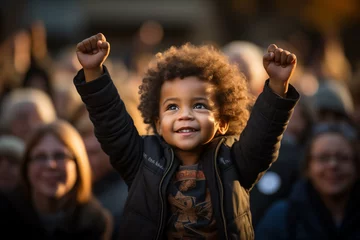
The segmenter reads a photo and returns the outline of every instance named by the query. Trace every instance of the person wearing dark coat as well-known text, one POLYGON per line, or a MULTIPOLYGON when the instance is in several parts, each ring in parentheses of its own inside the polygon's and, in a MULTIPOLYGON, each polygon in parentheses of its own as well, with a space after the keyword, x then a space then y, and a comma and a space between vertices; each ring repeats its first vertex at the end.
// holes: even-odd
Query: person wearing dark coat
POLYGON ((69 239, 110 240, 113 226, 111 215, 97 200, 92 194, 91 183, 91 171, 83 140, 75 129, 68 122, 61 120, 39 126, 32 134, 27 144, 21 167, 21 174, 22 180, 20 186, 13 191, 0 196, 0 223, 3 239, 7 236, 11 239, 21 239, 25 236, 30 239, 44 240, 69 239))
POLYGON ((317 129, 310 141, 309 145, 305 153, 304 165, 304 178, 298 181, 288 199, 276 202, 268 211, 258 225, 256 229, 256 239, 263 240, 269 240, 274 239, 278 240, 287 239, 305 240, 320 239, 340 239, 345 240, 360 239, 360 207, 359 203, 360 199, 359 161, 358 152, 356 145, 357 138, 353 133, 356 131, 349 131, 349 127, 344 128, 341 124, 327 124, 316 128, 317 129))

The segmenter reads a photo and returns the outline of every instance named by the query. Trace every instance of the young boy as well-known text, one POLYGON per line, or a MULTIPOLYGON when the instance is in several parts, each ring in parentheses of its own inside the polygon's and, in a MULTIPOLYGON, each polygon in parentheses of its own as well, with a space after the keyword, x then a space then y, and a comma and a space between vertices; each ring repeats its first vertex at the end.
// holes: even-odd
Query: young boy
POLYGON ((110 47, 103 34, 99 33, 77 44, 77 57, 83 68, 73 80, 78 91, 86 105, 95 128, 95 133, 104 150, 110 157, 112 165, 117 169, 128 185, 129 193, 124 212, 124 220, 120 227, 121 239, 254 239, 249 208, 249 191, 277 157, 281 138, 300 94, 288 83, 296 65, 296 56, 274 45, 270 45, 262 63, 270 78, 265 84, 264 90, 252 108, 249 120, 249 103, 246 82, 235 66, 231 65, 223 54, 209 46, 197 47, 187 44, 179 48, 173 47, 161 54, 158 54, 145 75, 140 89, 141 101, 139 108, 146 123, 152 127, 156 135, 140 137, 122 102, 106 68, 103 64, 109 53, 110 47))

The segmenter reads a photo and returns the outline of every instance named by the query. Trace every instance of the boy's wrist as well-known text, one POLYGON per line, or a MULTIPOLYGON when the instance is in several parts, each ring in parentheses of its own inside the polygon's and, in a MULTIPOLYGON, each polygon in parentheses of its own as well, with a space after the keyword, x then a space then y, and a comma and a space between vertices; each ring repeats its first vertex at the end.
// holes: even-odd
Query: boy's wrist
POLYGON ((83 68, 86 82, 89 82, 94 80, 98 78, 102 75, 104 70, 103 71, 103 66, 101 65, 98 67, 89 69, 83 68))
POLYGON ((270 79, 269 84, 270 89, 275 93, 280 96, 285 98, 288 90, 288 81, 286 81, 279 83, 270 79))

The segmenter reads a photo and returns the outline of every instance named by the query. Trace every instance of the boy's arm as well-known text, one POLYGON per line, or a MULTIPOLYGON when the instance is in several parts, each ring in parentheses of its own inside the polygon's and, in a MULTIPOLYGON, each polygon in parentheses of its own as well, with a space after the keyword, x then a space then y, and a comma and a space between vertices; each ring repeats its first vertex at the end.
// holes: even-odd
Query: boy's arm
POLYGON ((241 134, 239 141, 233 144, 232 151, 241 176, 240 183, 247 189, 251 189, 255 183, 259 180, 265 170, 267 170, 273 162, 277 159, 279 152, 281 139, 293 111, 293 109, 299 98, 299 94, 290 84, 288 88, 287 98, 283 98, 274 93, 269 86, 269 79, 265 84, 264 90, 259 96, 254 105, 249 119, 247 125, 241 134))
POLYGON ((136 129, 131 118, 127 112, 124 104, 120 97, 116 88, 113 83, 107 70, 103 64, 110 52, 110 45, 103 34, 99 33, 84 40, 77 44, 76 54, 80 63, 83 67, 74 78, 74 83, 78 92, 86 106, 95 129, 95 134, 103 149, 109 156, 112 164, 119 172, 129 187, 139 167, 142 157, 142 152, 143 142, 136 129))
POLYGON ((105 153, 107 153, 113 166, 121 175, 129 186, 133 179, 139 167, 142 157, 142 151, 143 143, 142 139, 139 135, 130 116, 127 112, 124 103, 121 99, 116 89, 105 66, 104 67, 104 74, 99 78, 86 84, 85 80, 84 71, 80 70, 74 79, 74 83, 78 92, 86 106, 95 129, 95 134, 105 153))
POLYGON ((251 189, 255 183, 259 180, 265 170, 267 170, 273 162, 277 159, 280 147, 280 141, 296 104, 299 99, 299 95, 295 88, 288 84, 296 65, 296 56, 286 51, 278 48, 274 45, 269 45, 268 52, 264 56, 264 66, 270 77, 270 79, 266 81, 263 92, 259 96, 254 105, 249 119, 247 125, 241 134, 240 140, 233 145, 232 152, 241 176, 240 183, 247 189, 251 189))

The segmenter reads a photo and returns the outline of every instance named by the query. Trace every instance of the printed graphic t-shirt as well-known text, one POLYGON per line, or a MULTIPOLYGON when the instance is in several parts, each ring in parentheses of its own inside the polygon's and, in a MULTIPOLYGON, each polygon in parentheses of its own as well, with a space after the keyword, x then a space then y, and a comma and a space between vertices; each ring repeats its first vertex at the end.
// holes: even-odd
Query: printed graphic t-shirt
POLYGON ((167 235, 168 239, 180 239, 184 240, 188 239, 195 240, 208 240, 217 239, 215 218, 214 218, 213 213, 209 189, 205 177, 204 173, 200 164, 185 166, 180 166, 172 181, 168 191, 168 199, 171 209, 167 227, 167 235))

